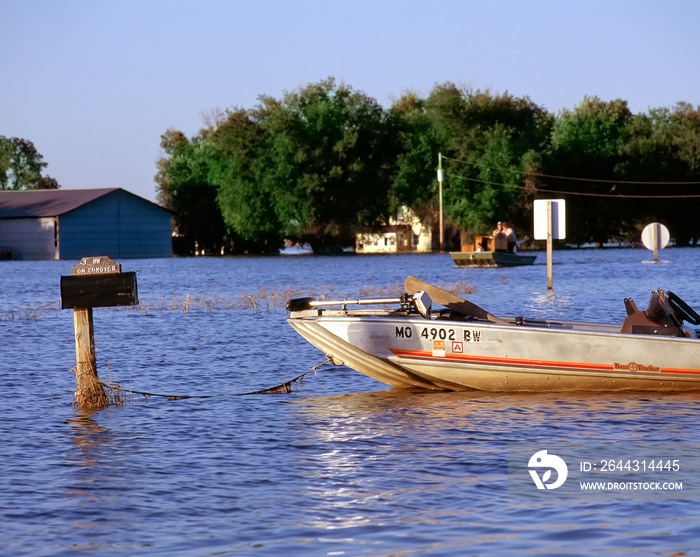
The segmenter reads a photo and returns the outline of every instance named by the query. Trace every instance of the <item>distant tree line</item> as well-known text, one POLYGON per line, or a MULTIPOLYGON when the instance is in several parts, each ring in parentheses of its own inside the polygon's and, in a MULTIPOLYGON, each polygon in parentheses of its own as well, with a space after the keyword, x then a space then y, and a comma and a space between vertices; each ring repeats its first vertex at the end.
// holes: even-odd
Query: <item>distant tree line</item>
POLYGON ((314 250, 353 245, 356 230, 380 228, 402 206, 409 206, 427 225, 438 223, 437 166, 439 153, 445 158, 444 210, 448 237, 455 244, 492 231, 497 220, 511 220, 524 238, 532 228, 532 200, 539 198, 567 199, 567 242, 577 244, 638 239, 641 227, 652 220, 666 224, 680 245, 696 243, 700 234, 700 110, 686 103, 633 115, 624 100, 605 101, 589 96, 573 109, 553 115, 529 99, 462 89, 451 83, 437 84, 425 99, 408 92, 386 109, 366 95, 330 78, 285 94, 281 100, 262 95, 257 106, 207 114, 204 128, 192 139, 173 129, 162 134, 163 156, 158 160, 156 180, 159 202, 174 211, 176 226, 188 252, 197 247, 208 252, 265 253, 278 251, 285 239, 311 245, 314 250))
POLYGON ((47 165, 43 160, 43 156, 39 153, 32 142, 26 139, 14 137, 10 138, 0 135, 0 190, 52 189, 61 188, 57 181, 49 176, 41 176, 47 165))

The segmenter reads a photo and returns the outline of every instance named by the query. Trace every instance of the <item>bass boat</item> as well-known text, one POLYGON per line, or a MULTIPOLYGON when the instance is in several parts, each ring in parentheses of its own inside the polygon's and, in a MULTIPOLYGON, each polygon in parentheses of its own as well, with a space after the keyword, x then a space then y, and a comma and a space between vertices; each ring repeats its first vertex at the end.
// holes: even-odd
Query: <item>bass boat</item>
POLYGON ((404 285, 406 293, 396 298, 320 301, 313 298, 292 299, 287 303, 289 324, 305 339, 324 353, 335 364, 344 365, 391 386, 441 390, 476 390, 510 392, 527 391, 619 391, 623 390, 674 391, 700 389, 700 338, 700 315, 674 293, 662 290, 653 291, 647 309, 640 312, 632 299, 624 299, 627 315, 622 323, 613 324, 497 317, 467 300, 413 277, 408 277, 404 285), (444 307, 433 308, 433 303, 444 307))

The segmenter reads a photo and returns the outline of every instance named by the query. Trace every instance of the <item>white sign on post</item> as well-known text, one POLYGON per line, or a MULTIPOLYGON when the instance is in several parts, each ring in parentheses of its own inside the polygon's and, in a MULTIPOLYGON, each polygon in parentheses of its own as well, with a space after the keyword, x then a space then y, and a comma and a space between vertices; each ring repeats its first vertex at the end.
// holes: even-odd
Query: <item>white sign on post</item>
POLYGON ((654 261, 658 262, 658 251, 665 248, 668 244, 670 240, 670 234, 667 228, 662 224, 655 222, 648 225, 643 229, 641 238, 643 245, 654 253, 654 261))
POLYGON ((565 200, 561 199, 557 200, 552 200, 538 199, 534 201, 534 236, 536 240, 546 240, 548 236, 548 226, 547 213, 548 203, 551 202, 552 220, 552 227, 551 231, 553 240, 566 238, 565 200))
POLYGON ((670 234, 667 228, 662 224, 654 222, 648 225, 643 229, 641 237, 643 245, 648 249, 652 251, 663 249, 667 246, 670 240, 670 234))
POLYGON ((547 280, 548 290, 551 294, 552 288, 552 262, 553 240, 558 239, 565 239, 566 235, 565 222, 565 200, 534 200, 534 235, 537 240, 546 240, 547 258, 547 280))

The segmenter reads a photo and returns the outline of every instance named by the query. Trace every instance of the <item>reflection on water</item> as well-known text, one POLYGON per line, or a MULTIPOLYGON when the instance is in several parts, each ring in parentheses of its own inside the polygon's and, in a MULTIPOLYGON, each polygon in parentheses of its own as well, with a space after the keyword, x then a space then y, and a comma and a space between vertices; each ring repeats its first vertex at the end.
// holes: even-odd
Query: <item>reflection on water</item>
MULTIPOLYGON (((125 499, 124 482, 113 474, 114 467, 111 463, 116 455, 113 437, 110 431, 98 424, 100 410, 92 410, 76 409, 75 416, 65 420, 70 427, 70 437, 73 449, 68 451, 65 462, 66 472, 62 480, 63 491, 67 497, 62 516, 70 528, 88 537, 103 535, 113 528, 118 528, 122 522, 118 515, 111 517, 109 521, 104 520, 102 509, 124 507, 125 499)), ((98 551, 104 549, 105 544, 97 541, 86 541, 79 543, 71 543, 70 550, 75 551, 98 551)))
POLYGON ((664 394, 627 392, 611 395, 603 393, 488 393, 475 391, 457 392, 413 392, 401 388, 381 391, 303 398, 295 403, 302 406, 301 414, 311 413, 313 423, 322 423, 324 427, 314 430, 323 438, 335 440, 356 435, 361 438, 368 436, 395 436, 398 430, 411 429, 411 438, 431 442, 455 430, 503 442, 529 440, 543 428, 549 437, 554 429, 564 436, 568 435, 567 429, 577 429, 577 439, 611 437, 611 430, 600 425, 625 424, 624 435, 647 436, 651 425, 662 429, 664 441, 683 434, 683 422, 695 414, 700 403, 700 393, 693 392, 664 394))
MULTIPOLYGON (((308 523, 318 528, 346 528, 375 523, 379 519, 384 525, 431 524, 445 528, 462 519, 471 525, 462 534, 473 543, 491 543, 497 539, 515 539, 544 527, 523 516, 521 528, 511 526, 504 538, 494 533, 489 511, 499 507, 504 514, 516 516, 539 507, 547 514, 554 503, 510 501, 507 496, 507 444, 512 442, 563 441, 615 446, 615 441, 667 441, 685 438, 684 425, 697 410, 700 398, 698 393, 656 396, 645 393, 626 393, 612 397, 605 394, 566 393, 528 394, 492 394, 473 392, 445 393, 419 393, 393 390, 304 398, 295 403, 301 424, 320 447, 309 463, 315 471, 305 493, 316 505, 314 519, 308 523), (485 513, 478 518, 472 515, 478 508, 485 513)), ((551 523, 563 542, 570 544, 591 534, 587 529, 560 516, 551 523)), ((592 505, 599 507, 602 503, 583 499, 573 503, 574 507, 592 505)))
POLYGON ((89 410, 76 408, 75 412, 75 416, 65 420, 71 426, 72 438, 76 450, 70 455, 68 455, 68 462, 73 463, 77 463, 82 466, 89 467, 99 461, 101 456, 105 450, 108 450, 111 443, 111 437, 107 431, 97 423, 96 417, 99 415, 100 410, 89 410))
MULTIPOLYGON (((688 393, 657 396, 646 393, 626 393, 618 395, 575 393, 520 394, 452 393, 416 393, 394 390, 305 398, 296 403, 303 423, 326 451, 320 451, 311 461, 317 470, 305 494, 316 503, 315 514, 308 526, 329 530, 340 529, 353 531, 368 526, 424 531, 421 549, 439 554, 468 549, 476 554, 491 550, 494 543, 510 547, 529 547, 533 540, 555 543, 563 553, 577 552, 579 542, 595 535, 599 547, 621 548, 629 536, 647 536, 647 542, 631 546, 646 547, 670 536, 663 521, 651 525, 637 517, 645 513, 646 501, 603 502, 592 500, 569 501, 567 511, 562 513, 561 504, 551 501, 521 501, 507 499, 507 442, 569 441, 614 447, 617 442, 687 440, 685 426, 698 409, 700 393, 688 393)), ((686 533, 674 537, 679 546, 692 548, 692 536, 686 533)), ((684 530, 698 524, 697 517, 680 526, 684 530)), ((668 503, 653 504, 657 510, 668 503)))

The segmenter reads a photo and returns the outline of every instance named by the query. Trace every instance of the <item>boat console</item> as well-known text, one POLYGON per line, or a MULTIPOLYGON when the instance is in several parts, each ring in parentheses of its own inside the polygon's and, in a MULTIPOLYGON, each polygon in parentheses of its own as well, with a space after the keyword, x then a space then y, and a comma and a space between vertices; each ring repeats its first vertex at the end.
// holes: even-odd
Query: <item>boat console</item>
POLYGON ((694 325, 700 325, 700 316, 686 303, 671 291, 666 292, 661 289, 651 292, 651 297, 647 309, 640 312, 632 299, 626 298, 624 301, 628 317, 624 320, 621 331, 622 333, 659 335, 683 337, 693 336, 694 330, 684 325, 684 321, 694 325))

